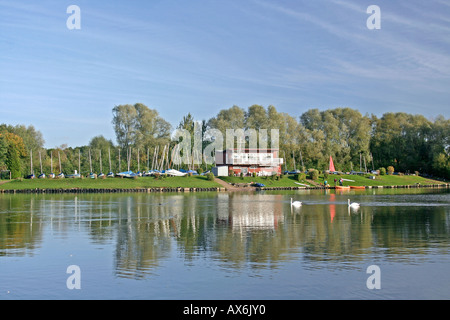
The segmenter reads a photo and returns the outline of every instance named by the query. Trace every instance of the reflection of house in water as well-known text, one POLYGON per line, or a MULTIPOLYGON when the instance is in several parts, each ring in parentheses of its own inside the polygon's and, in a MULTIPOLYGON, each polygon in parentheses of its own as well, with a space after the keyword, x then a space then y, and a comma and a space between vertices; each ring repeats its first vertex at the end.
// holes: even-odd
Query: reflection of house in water
POLYGON ((233 229, 276 229, 279 222, 283 219, 282 202, 282 195, 273 195, 272 197, 267 195, 241 194, 223 194, 218 196, 217 214, 219 222, 228 222, 233 229))

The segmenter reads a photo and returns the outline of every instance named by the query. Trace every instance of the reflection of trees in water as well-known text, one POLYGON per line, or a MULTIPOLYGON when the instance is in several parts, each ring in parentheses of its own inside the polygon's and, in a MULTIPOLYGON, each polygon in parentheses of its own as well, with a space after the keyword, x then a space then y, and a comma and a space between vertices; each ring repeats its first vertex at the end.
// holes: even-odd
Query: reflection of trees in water
POLYGON ((357 212, 349 212, 345 202, 337 201, 334 194, 326 194, 315 203, 307 202, 299 209, 290 209, 289 195, 232 193, 164 194, 136 194, 47 195, 3 195, 0 199, 0 254, 23 254, 31 251, 41 242, 43 225, 62 236, 68 236, 72 233, 87 233, 93 243, 105 245, 114 244, 116 249, 114 259, 116 275, 120 277, 142 278, 151 273, 176 251, 177 256, 187 263, 200 259, 212 259, 227 267, 240 268, 276 268, 279 263, 291 259, 300 260, 307 267, 326 267, 328 261, 347 263, 358 261, 381 254, 393 259, 398 259, 416 254, 426 254, 430 247, 446 253, 450 231, 448 206, 432 207, 385 206, 363 207, 357 212))
POLYGON ((122 277, 141 278, 153 271, 151 270, 158 266, 160 261, 169 256, 172 249, 172 244, 171 237, 177 235, 179 227, 179 215, 171 208, 163 197, 147 197, 140 195, 121 198, 117 207, 117 227, 115 263, 116 275, 122 277))
POLYGON ((22 256, 27 254, 32 255, 35 249, 39 247, 42 237, 41 227, 42 225, 42 220, 39 212, 39 208, 35 208, 38 204, 34 197, 26 197, 14 195, 1 195, 0 200, 0 256, 11 255, 15 255, 22 256))

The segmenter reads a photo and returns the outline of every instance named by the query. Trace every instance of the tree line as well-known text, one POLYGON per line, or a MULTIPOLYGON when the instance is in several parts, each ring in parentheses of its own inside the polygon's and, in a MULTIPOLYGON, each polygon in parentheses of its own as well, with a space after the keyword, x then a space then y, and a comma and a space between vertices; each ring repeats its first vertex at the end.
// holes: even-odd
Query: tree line
MULTIPOLYGON (((372 114, 363 115, 357 110, 349 108, 339 108, 324 110, 310 109, 301 114, 298 118, 286 113, 280 112, 273 106, 253 105, 245 109, 235 105, 227 109, 223 109, 210 119, 195 119, 189 112, 182 118, 176 128, 188 130, 194 136, 195 121, 201 129, 204 145, 215 140, 215 136, 208 136, 208 129, 218 129, 225 135, 226 129, 267 129, 270 136, 270 129, 278 129, 280 154, 285 160, 282 170, 306 170, 310 168, 321 170, 328 170, 329 158, 333 157, 336 170, 345 172, 394 167, 396 172, 412 173, 417 171, 421 174, 450 179, 450 120, 440 115, 431 121, 422 115, 415 115, 402 112, 390 112, 383 114, 380 118, 372 114)), ((33 156, 33 169, 35 173, 40 173, 39 153, 44 173, 59 173, 60 169, 67 174, 80 169, 81 173, 100 172, 100 162, 104 172, 109 171, 110 157, 112 172, 124 171, 129 168, 134 171, 150 169, 156 158, 161 159, 165 148, 170 151, 179 141, 172 141, 173 126, 159 115, 158 111, 138 102, 137 104, 116 105, 112 110, 112 123, 116 136, 116 142, 106 139, 103 135, 93 137, 86 146, 71 147, 64 145, 58 147, 45 149, 43 135, 32 126, 0 124, 0 170, 10 170, 13 178, 26 176, 31 173, 30 160, 31 152, 33 156), (89 162, 89 150, 91 157, 89 162)), ((210 169, 204 164, 203 170, 210 169)))

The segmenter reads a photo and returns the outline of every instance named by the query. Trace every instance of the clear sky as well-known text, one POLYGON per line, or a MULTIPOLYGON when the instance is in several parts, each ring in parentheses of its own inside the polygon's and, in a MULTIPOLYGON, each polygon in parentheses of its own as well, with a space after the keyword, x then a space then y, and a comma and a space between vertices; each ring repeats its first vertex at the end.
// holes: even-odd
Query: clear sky
POLYGON ((190 111, 197 120, 212 118, 220 110, 237 105, 245 109, 253 104, 274 105, 278 111, 297 117, 310 108, 326 109, 340 107, 348 107, 379 116, 389 111, 422 114, 431 119, 440 114, 449 117, 450 89, 450 1, 442 0, 381 1, 261 0, 158 0, 110 1, 90 0, 0 0, 0 123, 33 125, 43 133, 46 147, 55 147, 65 143, 74 147, 88 144, 92 136, 101 135, 116 142, 112 124, 112 109, 115 105, 140 102, 159 111, 160 115, 175 126, 190 111), (66 20, 71 16, 65 11, 72 3, 81 9, 81 30, 68 30, 66 20), (366 11, 369 5, 378 5, 381 11, 381 29, 369 30, 365 24, 370 15, 366 11))

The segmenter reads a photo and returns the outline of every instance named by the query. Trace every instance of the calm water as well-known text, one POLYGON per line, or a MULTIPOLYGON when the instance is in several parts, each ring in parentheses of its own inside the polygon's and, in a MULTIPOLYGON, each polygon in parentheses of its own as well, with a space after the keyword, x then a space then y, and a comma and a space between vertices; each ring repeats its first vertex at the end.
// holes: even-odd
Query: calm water
POLYGON ((271 192, 247 194, 233 193, 48 195, 0 195, 0 299, 288 299, 450 299, 450 190, 404 190, 400 189, 340 192, 311 191, 271 192), (366 281, 372 275, 365 272, 371 264, 379 267, 381 289, 367 289, 366 281), (70 265, 78 265, 80 289, 67 289, 67 279, 76 273, 66 273, 70 265), (348 211, 347 198, 362 204, 358 211, 348 211), (290 209, 290 197, 305 202, 301 209, 290 209))

